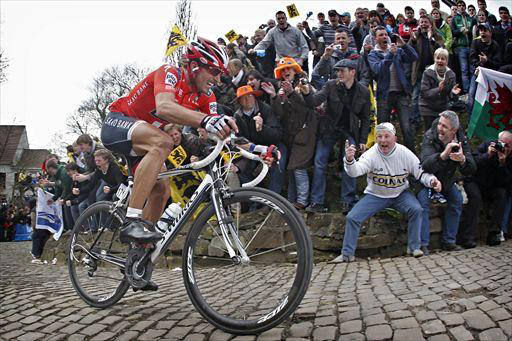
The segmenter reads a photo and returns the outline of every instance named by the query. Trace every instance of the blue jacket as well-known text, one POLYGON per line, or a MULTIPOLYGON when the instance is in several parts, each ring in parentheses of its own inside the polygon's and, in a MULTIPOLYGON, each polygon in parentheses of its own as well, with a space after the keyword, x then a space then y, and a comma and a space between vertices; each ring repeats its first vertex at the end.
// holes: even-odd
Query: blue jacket
POLYGON ((403 47, 397 48, 397 52, 394 56, 390 51, 385 52, 375 49, 371 51, 368 56, 368 61, 372 72, 377 81, 377 99, 387 99, 390 83, 390 69, 391 63, 394 63, 398 78, 404 90, 410 94, 412 88, 406 77, 403 64, 406 63, 411 63, 418 59, 418 55, 414 48, 408 45, 404 45, 403 47))

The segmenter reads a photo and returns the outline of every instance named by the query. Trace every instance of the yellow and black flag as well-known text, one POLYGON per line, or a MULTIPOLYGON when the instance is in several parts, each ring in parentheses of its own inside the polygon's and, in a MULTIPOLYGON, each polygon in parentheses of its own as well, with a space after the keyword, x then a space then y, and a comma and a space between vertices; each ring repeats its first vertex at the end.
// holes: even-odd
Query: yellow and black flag
POLYGON ((238 34, 233 30, 230 30, 229 32, 225 34, 225 36, 229 41, 231 43, 237 39, 238 38, 238 34))
POLYGON ((289 18, 293 18, 298 16, 300 15, 295 4, 291 4, 291 5, 286 6, 288 14, 289 14, 289 18))
POLYGON ((179 47, 188 44, 188 41, 179 28, 176 24, 175 24, 172 29, 168 42, 167 46, 166 57, 167 57, 171 54, 179 47))

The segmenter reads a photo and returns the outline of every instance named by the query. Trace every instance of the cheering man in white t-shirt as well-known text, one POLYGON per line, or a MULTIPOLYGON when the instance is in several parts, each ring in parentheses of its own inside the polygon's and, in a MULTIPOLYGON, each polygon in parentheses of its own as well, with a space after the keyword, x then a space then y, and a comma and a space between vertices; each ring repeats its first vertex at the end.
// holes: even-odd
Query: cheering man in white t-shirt
POLYGON ((356 147, 347 143, 345 149, 344 168, 349 176, 356 177, 367 174, 367 186, 362 197, 347 215, 343 243, 342 254, 333 261, 336 262, 353 262, 361 223, 379 211, 389 207, 408 215, 408 253, 420 258, 424 253, 420 249, 420 233, 422 214, 422 208, 413 193, 407 190, 410 186, 407 177, 411 174, 426 186, 432 188, 437 192, 441 191, 441 182, 433 175, 424 172, 416 155, 403 145, 396 143, 396 131, 391 123, 387 122, 377 125, 377 144, 362 154, 358 160, 354 159, 356 147))

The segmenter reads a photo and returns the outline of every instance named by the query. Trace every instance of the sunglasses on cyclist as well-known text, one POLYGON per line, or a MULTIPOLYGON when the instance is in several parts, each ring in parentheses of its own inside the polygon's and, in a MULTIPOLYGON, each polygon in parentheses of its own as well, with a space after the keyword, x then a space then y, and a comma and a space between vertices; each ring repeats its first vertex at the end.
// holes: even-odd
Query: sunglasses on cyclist
POLYGON ((218 68, 208 66, 204 67, 207 69, 208 73, 209 73, 213 76, 215 77, 222 73, 222 70, 218 68))

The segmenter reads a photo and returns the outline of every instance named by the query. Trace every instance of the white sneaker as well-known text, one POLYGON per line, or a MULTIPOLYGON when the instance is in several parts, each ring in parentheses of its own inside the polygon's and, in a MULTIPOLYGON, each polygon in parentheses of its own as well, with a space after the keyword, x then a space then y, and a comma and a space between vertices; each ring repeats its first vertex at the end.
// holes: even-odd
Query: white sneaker
POLYGON ((502 230, 500 233, 500 242, 505 242, 504 232, 502 230))
POLYGON ((36 258, 32 260, 31 263, 34 264, 45 264, 39 259, 36 258))
POLYGON ((411 255, 416 258, 422 257, 424 255, 423 251, 419 250, 421 249, 416 249, 412 251, 408 248, 407 249, 407 254, 410 255, 411 255))

